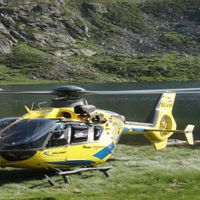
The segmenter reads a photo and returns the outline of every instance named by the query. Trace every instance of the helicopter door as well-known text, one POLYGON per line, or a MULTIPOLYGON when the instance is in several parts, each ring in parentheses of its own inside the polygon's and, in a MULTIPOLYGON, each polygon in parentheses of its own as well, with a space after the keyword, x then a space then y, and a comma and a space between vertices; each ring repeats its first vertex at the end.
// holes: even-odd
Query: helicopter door
POLYGON ((68 152, 68 145, 70 141, 71 129, 71 127, 65 124, 61 123, 55 128, 53 132, 50 133, 49 138, 47 142, 46 147, 47 148, 44 153, 46 161, 47 162, 64 162, 67 160, 68 152))
POLYGON ((46 146, 47 148, 51 148, 55 147, 64 146, 68 145, 69 143, 71 132, 71 127, 69 126, 64 125, 66 124, 60 124, 60 126, 59 124, 51 134, 51 136, 46 146))
POLYGON ((68 153, 68 160, 77 165, 83 165, 81 166, 92 165, 95 161, 94 162, 94 157, 93 155, 102 147, 99 147, 99 140, 101 136, 103 128, 99 125, 95 125, 79 124, 75 124, 77 125, 72 125, 71 138, 70 142, 71 144, 68 153))

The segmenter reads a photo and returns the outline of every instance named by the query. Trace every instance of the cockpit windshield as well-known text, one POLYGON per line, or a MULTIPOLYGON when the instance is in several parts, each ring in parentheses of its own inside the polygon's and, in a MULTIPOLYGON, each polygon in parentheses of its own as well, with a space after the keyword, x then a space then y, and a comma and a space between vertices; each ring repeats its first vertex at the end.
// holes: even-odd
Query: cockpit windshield
POLYGON ((93 142, 99 140, 103 131, 102 125, 77 122, 63 121, 56 119, 40 119, 18 119, 14 122, 9 124, 0 130, 0 152, 7 151, 16 151, 32 150, 40 148, 54 148, 58 146, 73 145, 82 143, 87 142, 93 142))
POLYGON ((13 123, 18 119, 20 118, 17 117, 7 117, 9 118, 4 118, 0 119, 0 130, 4 129, 5 127, 13 123))
POLYGON ((53 130, 54 126, 59 120, 51 119, 21 119, 10 125, 0 131, 0 150, 5 150, 18 149, 18 148, 22 149, 40 148, 43 144, 50 131, 53 130))

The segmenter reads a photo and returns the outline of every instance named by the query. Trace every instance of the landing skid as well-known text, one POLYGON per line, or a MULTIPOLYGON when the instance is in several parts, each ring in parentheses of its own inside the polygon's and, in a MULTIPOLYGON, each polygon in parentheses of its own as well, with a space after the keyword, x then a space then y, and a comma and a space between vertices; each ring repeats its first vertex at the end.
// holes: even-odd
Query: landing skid
MULTIPOLYGON (((98 171, 102 172, 105 176, 106 178, 110 177, 110 174, 107 172, 113 167, 109 166, 106 166, 108 167, 95 167, 81 168, 73 170, 66 171, 62 171, 61 169, 54 168, 55 171, 56 169, 56 174, 62 176, 63 180, 65 184, 69 184, 70 183, 69 176, 70 175, 76 174, 88 171, 98 171)), ((59 186, 59 184, 47 175, 45 173, 45 177, 51 186, 59 186)))

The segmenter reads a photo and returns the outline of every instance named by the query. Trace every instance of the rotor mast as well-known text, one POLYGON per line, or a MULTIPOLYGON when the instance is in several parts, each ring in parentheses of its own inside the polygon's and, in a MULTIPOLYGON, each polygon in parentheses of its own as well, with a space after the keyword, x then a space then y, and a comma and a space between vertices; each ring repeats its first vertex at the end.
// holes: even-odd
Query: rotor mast
POLYGON ((82 88, 77 86, 62 86, 55 88, 52 92, 53 95, 57 95, 57 97, 52 99, 51 107, 74 107, 78 105, 86 105, 88 104, 86 99, 81 97, 84 93, 85 89, 82 88))

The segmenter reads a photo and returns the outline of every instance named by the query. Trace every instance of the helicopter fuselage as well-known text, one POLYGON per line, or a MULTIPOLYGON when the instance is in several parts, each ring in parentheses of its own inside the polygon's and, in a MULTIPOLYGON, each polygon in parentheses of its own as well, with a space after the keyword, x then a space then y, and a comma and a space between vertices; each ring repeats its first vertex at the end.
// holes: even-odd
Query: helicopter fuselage
MULTIPOLYGON (((31 127, 31 123, 37 124, 38 122, 42 127, 46 119, 47 120, 55 120, 55 123, 51 122, 47 132, 44 136, 31 136, 31 134, 38 134, 33 131, 27 132, 24 136, 23 143, 21 140, 17 145, 17 141, 12 142, 0 150, 0 165, 4 166, 30 168, 68 168, 78 166, 95 166, 104 163, 110 156, 116 146, 117 143, 124 128, 124 117, 115 113, 103 110, 95 110, 95 112, 92 116, 82 115, 74 113, 74 108, 44 108, 46 109, 28 110, 30 111, 15 122, 13 124, 21 123, 23 127, 31 127), (39 140, 44 140, 40 146, 35 145, 39 140), (30 136, 35 139, 30 140, 30 136), (39 138, 37 142, 37 137, 39 138)), ((12 136, 17 140, 18 134, 12 136)), ((7 128, 7 132, 9 133, 9 128, 7 128)), ((38 129, 39 133, 42 130, 38 129)), ((18 133, 22 135, 22 132, 18 133)))

